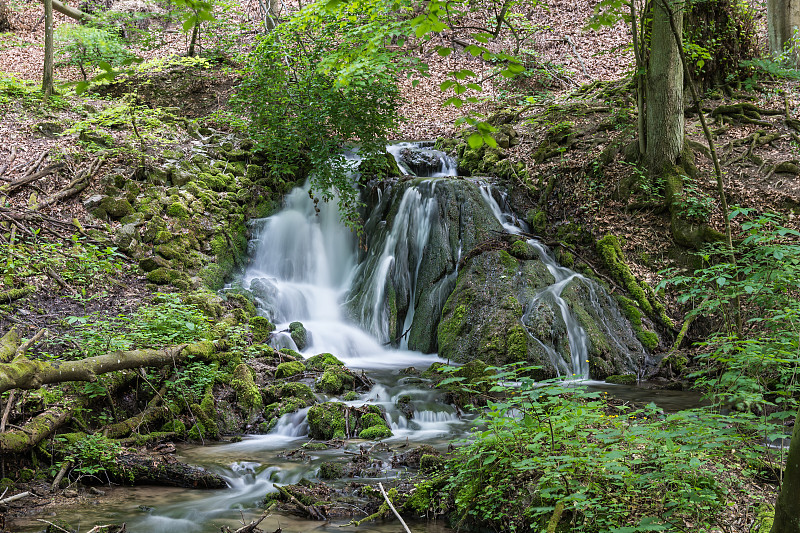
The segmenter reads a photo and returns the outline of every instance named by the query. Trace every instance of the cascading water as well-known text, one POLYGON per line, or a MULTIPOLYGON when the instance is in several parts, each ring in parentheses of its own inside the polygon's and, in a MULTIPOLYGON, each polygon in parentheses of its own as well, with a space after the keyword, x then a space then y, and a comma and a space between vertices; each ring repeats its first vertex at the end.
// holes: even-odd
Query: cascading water
MULTIPOLYGON (((241 282, 255 297, 262 313, 284 331, 292 321, 302 321, 310 336, 302 355, 330 352, 351 368, 369 369, 376 385, 347 404, 357 406, 367 403, 383 406, 394 435, 388 443, 412 442, 446 446, 449 439, 463 434, 468 422, 419 379, 406 376, 401 370, 413 366, 424 369, 439 358, 405 349, 409 347, 435 352, 436 329, 445 301, 454 289, 463 256, 496 232, 520 233, 520 224, 508 210, 501 209, 488 187, 479 188, 471 183, 427 178, 398 183, 388 190, 377 189, 372 211, 365 224, 368 251, 359 250, 355 237, 341 223, 334 203, 321 205, 318 214, 306 188, 292 190, 279 213, 257 223, 255 239, 251 242, 253 259, 241 282), (409 396, 414 409, 411 416, 396 407, 401 396, 409 396)), ((160 491, 168 495, 156 509, 148 509, 135 519, 122 510, 131 532, 218 531, 221 524, 234 525, 241 515, 245 520, 260 513, 257 502, 278 483, 294 483, 305 477, 315 477, 319 463, 340 452, 330 450, 312 453, 308 462, 289 462, 281 452, 298 446, 308 438, 307 408, 283 416, 268 435, 246 436, 241 442, 184 451, 184 459, 207 466, 224 476, 230 489, 195 493, 160 491)), ((586 333, 573 316, 561 293, 574 281, 586 285, 597 306, 609 295, 598 292, 584 277, 556 264, 543 244, 529 240, 555 281, 526 301, 522 324, 538 305, 545 301, 556 302, 567 330, 572 367, 546 342, 536 340, 551 352, 552 363, 562 375, 588 377, 586 333)), ((403 143, 388 148, 408 174, 455 175, 455 161, 421 143, 403 143)), ((278 347, 298 348, 287 333, 273 338, 278 347)), ((315 523, 313 529, 321 531, 333 530, 315 523)), ((427 531, 447 531, 436 524, 427 531)), ((108 510, 104 516, 112 519, 116 512, 108 510)), ((342 401, 335 398, 320 397, 326 401, 342 401)), ((292 531, 312 530, 310 525, 292 531)), ((274 520, 261 526, 273 527, 274 520)))

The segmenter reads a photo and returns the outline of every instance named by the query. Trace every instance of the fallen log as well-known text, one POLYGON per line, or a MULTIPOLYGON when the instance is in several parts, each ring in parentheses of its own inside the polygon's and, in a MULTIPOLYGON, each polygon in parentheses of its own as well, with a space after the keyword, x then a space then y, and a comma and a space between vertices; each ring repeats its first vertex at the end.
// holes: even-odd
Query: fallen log
POLYGON ((12 327, 0 340, 0 363, 7 363, 13 359, 19 346, 20 346, 21 340, 15 328, 12 327))
MULTIPOLYGON (((21 453, 37 445, 71 420, 74 413, 86 405, 86 398, 79 397, 65 401, 63 405, 56 405, 32 419, 23 428, 16 428, 0 435, 0 453, 21 453)), ((117 373, 106 383, 108 389, 111 394, 132 381, 138 374, 132 371, 117 373)))
POLYGON ((32 207, 31 210, 35 211, 47 207, 60 201, 75 195, 81 192, 89 186, 89 179, 85 178, 77 182, 73 182, 69 186, 54 194, 45 198, 37 205, 32 207))
POLYGON ((152 455, 141 453, 122 453, 115 459, 115 468, 108 475, 113 481, 128 485, 141 485, 145 484, 203 489, 216 489, 227 488, 227 484, 222 477, 203 468, 189 465, 170 455, 152 455))
POLYGON ((95 19, 93 16, 79 10, 71 7, 64 4, 58 0, 52 0, 53 9, 69 17, 84 23, 89 22, 95 19))
POLYGON ((207 347, 201 343, 194 345, 185 345, 159 350, 150 349, 114 352, 107 354, 75 361, 44 361, 21 358, 10 363, 0 364, 0 394, 12 389, 35 389, 43 385, 71 381, 95 381, 99 374, 142 367, 159 367, 167 364, 181 362, 191 354, 201 358, 206 354, 207 347))
POLYGON ((53 432, 71 419, 76 408, 82 406, 82 401, 68 405, 53 407, 31 420, 24 428, 14 429, 0 435, 0 453, 20 453, 36 445, 43 440, 49 437, 53 432))
POLYGON ((110 425, 104 429, 103 434, 109 438, 117 438, 124 437, 137 430, 140 426, 161 420, 169 414, 169 409, 165 406, 159 405, 168 389, 165 384, 148 403, 145 409, 139 414, 117 423, 110 425))
POLYGON ((35 292, 35 287, 31 285, 27 285, 21 288, 11 289, 0 293, 0 303, 10 303, 16 300, 21 299, 35 292))

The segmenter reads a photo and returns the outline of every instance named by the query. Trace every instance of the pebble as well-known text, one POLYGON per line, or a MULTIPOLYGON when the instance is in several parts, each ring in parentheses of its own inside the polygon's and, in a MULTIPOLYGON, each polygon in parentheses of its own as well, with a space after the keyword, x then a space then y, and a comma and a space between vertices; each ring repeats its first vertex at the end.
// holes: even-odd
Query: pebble
POLYGON ((76 498, 78 495, 78 490, 69 489, 64 491, 63 495, 68 498, 76 498))

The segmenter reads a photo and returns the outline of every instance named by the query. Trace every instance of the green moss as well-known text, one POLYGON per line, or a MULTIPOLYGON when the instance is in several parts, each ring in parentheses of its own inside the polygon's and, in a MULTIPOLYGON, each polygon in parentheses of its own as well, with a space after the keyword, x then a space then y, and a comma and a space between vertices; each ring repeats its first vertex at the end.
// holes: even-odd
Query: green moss
POLYGON ((166 211, 167 215, 172 217, 184 219, 189 217, 189 212, 187 208, 183 203, 179 202, 174 202, 168 206, 166 211))
POLYGON ((541 235, 545 233, 547 228, 547 220, 546 213, 541 210, 529 210, 526 214, 526 220, 532 232, 536 234, 541 235))
POLYGON ((442 469, 445 464, 445 460, 442 456, 430 454, 425 454, 420 457, 420 472, 428 474, 436 472, 442 469))
POLYGON ((279 352, 290 357, 295 360, 301 360, 303 359, 302 355, 295 351, 289 348, 282 348, 279 352))
POLYGON ((307 369, 317 371, 323 371, 332 366, 342 367, 345 364, 330 353, 322 353, 311 357, 306 360, 305 363, 307 369))
POLYGON ((658 367, 665 368, 670 368, 674 371, 678 373, 682 372, 687 366, 689 361, 687 357, 683 354, 679 352, 674 352, 663 358, 658 367))
POLYGON ((263 406, 261 395, 254 381, 250 367, 244 364, 239 364, 234 370, 231 380, 231 385, 237 396, 237 403, 243 410, 252 415, 260 411, 263 406))
POLYGON ((326 443, 316 442, 308 442, 302 445, 302 449, 313 451, 320 451, 328 449, 328 445, 326 443))
POLYGON ((120 219, 134 213, 134 209, 127 199, 117 199, 109 196, 102 200, 97 211, 105 214, 114 219, 120 219))
POLYGON ((302 350, 306 347, 307 343, 307 332, 302 323, 300 322, 291 322, 289 326, 290 335, 293 340, 297 346, 298 350, 302 350))
POLYGON ((280 402, 288 398, 296 398, 301 400, 308 405, 313 404, 316 400, 314 393, 308 385, 298 382, 280 382, 270 385, 262 390, 262 395, 265 402, 270 404, 280 402))
MULTIPOLYGON (((254 317, 257 316, 257 310, 254 301, 243 294, 235 292, 226 292, 225 296, 229 303, 242 310, 250 317, 254 317)), ((250 321, 251 328, 252 330, 253 325, 252 321, 250 321)), ((269 323, 268 319, 266 323, 269 323)), ((260 340, 255 342, 261 342, 260 340)))
POLYGON ((186 427, 184 423, 180 420, 171 420, 163 425, 161 429, 162 432, 168 432, 175 433, 181 435, 186 434, 186 427))
POLYGON ((275 330, 275 326, 266 318, 261 316, 253 316, 249 321, 254 342, 260 343, 266 341, 271 332, 275 330))
POLYGON ((23 468, 18 471, 17 478, 19 482, 24 483, 29 482, 33 480, 35 476, 35 471, 31 469, 27 468, 23 468))
POLYGON ((149 281, 158 285, 165 285, 170 284, 182 279, 184 276, 181 272, 174 269, 164 267, 160 267, 147 273, 145 278, 149 281))
POLYGON ((510 250, 510 253, 512 256, 522 260, 529 260, 535 258, 535 252, 531 246, 524 240, 520 239, 512 243, 510 250))
MULTIPOLYGON (((665 324, 672 325, 672 321, 666 314, 664 306, 656 300, 655 294, 647 284, 637 282, 629 268, 625 263, 619 240, 614 235, 607 235, 597 242, 597 250, 605 265, 611 273, 613 278, 622 284, 638 305, 640 309, 650 316, 656 316, 665 324)), ((640 340, 644 345, 658 346, 657 337, 654 345, 652 336, 646 334, 640 340)), ((622 308, 627 314, 631 313, 629 305, 628 309, 622 308)), ((637 322, 629 316, 632 322, 637 322)))
POLYGON ((346 408, 345 404, 328 402, 313 406, 308 410, 309 437, 319 440, 329 440, 339 435, 344 436, 346 425, 344 412, 346 408))
POLYGON ((527 346, 528 339, 527 334, 521 325, 514 325, 508 332, 506 347, 507 347, 507 362, 511 362, 526 361, 528 353, 527 346))
POLYGON ((638 330, 637 333, 637 337, 642 344, 645 348, 651 351, 655 349, 658 345, 659 341, 657 334, 653 332, 644 330, 638 330))
POLYGON ((355 381, 351 374, 340 367, 332 366, 326 370, 317 382, 316 386, 319 391, 329 394, 340 394, 348 390, 353 390, 355 381))
POLYGON ((433 362, 426 370, 421 373, 421 377, 428 379, 434 378, 442 374, 440 369, 445 365, 439 362, 433 362))
POLYGON ((344 467, 342 464, 335 462, 324 462, 320 464, 319 475, 319 479, 325 479, 329 480, 336 479, 343 477, 344 473, 344 467))
POLYGON ((438 342, 439 346, 448 346, 452 345, 460 334, 465 325, 467 310, 466 305, 462 304, 457 306, 452 314, 449 318, 440 320, 437 331, 438 337, 438 342))
POLYGON ((218 264, 211 264, 199 271, 198 275, 209 289, 216 290, 221 289, 224 285, 225 280, 229 272, 218 264))
POLYGON ((507 252, 504 250, 499 250, 499 255, 500 261, 504 268, 511 274, 515 274, 518 268, 518 261, 507 252))
POLYGON ((605 381, 609 383, 615 384, 628 385, 635 385, 637 382, 637 376, 633 374, 625 374, 623 375, 613 375, 606 377, 605 381))
POLYGON ((345 401, 353 401, 358 400, 360 396, 357 392, 353 391, 350 391, 345 394, 341 398, 345 401))
POLYGON ((376 426, 387 426, 385 419, 381 415, 374 413, 370 412, 362 416, 359 421, 361 428, 365 429, 376 426))
POLYGON ((290 362, 285 362, 278 365, 275 374, 276 379, 280 379, 296 375, 301 373, 305 371, 305 367, 303 363, 299 361, 288 361, 290 362))
POLYGON ((359 439, 372 440, 376 440, 391 437, 393 434, 390 428, 384 425, 382 426, 373 426, 362 430, 359 434, 359 439))

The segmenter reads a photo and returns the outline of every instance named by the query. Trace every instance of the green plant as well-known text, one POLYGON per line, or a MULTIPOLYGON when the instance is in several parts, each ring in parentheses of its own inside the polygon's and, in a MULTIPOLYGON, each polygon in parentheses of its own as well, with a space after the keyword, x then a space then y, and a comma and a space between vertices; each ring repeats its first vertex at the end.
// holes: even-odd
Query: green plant
MULTIPOLYGON (((731 458, 738 436, 723 420, 706 413, 684 412, 666 415, 652 404, 642 409, 606 402, 602 393, 589 393, 554 382, 541 384, 526 376, 535 368, 505 367, 486 377, 493 398, 476 422, 476 430, 446 465, 448 480, 444 490, 451 496, 457 521, 503 531, 543 530, 550 520, 570 521, 570 531, 625 532, 682 529, 691 522, 693 531, 712 529, 725 508, 728 478, 716 474, 716 463, 726 457, 731 458)), ((458 377, 450 377, 442 383, 458 383, 458 377)))
POLYGON ((82 476, 96 476, 114 468, 117 457, 121 451, 121 446, 117 443, 100 434, 94 434, 86 436, 68 447, 63 462, 71 461, 73 464, 72 471, 82 476))
POLYGON ((798 391, 796 375, 800 359, 798 340, 800 333, 800 303, 796 281, 800 276, 800 232, 782 225, 781 217, 774 214, 758 214, 751 209, 733 208, 731 218, 744 218, 741 227, 745 236, 736 246, 736 264, 730 261, 727 247, 709 246, 698 255, 704 266, 691 273, 664 271, 670 276, 658 286, 664 288, 673 284, 680 292, 678 299, 680 303, 693 305, 686 318, 701 315, 719 317, 717 331, 701 343, 706 352, 698 357, 703 366, 695 376, 698 385, 704 388, 719 405, 762 414, 767 422, 770 415, 777 420, 795 411, 795 398, 798 391), (741 337, 736 335, 732 307, 737 297, 741 300, 744 326, 741 337))
POLYGON ((105 29, 73 24, 65 24, 58 27, 55 33, 55 41, 57 49, 56 62, 55 66, 59 67, 68 66, 78 66, 85 82, 88 76, 87 69, 99 66, 102 61, 114 67, 121 65, 128 59, 132 58, 133 54, 128 51, 118 36, 105 29))
POLYGON ((702 222, 708 221, 712 212, 714 205, 714 201, 711 196, 702 191, 693 180, 683 177, 683 194, 674 202, 678 208, 678 215, 684 219, 702 222))

